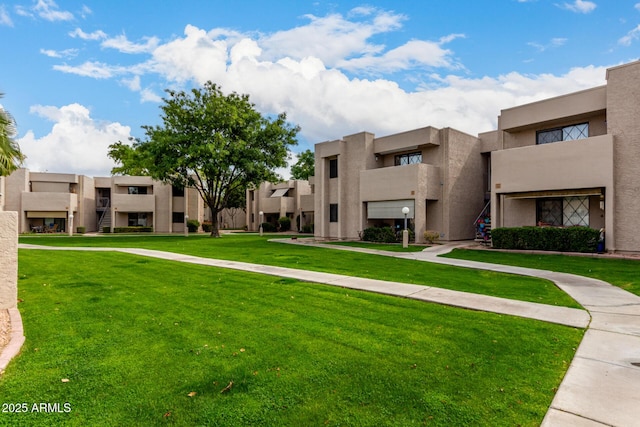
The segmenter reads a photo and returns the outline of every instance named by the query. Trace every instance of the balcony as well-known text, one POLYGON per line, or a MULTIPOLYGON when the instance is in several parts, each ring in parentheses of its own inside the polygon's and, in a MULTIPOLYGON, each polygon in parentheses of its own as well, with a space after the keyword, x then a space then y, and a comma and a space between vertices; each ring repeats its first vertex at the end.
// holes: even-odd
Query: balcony
POLYGON ((300 210, 304 212, 313 211, 314 211, 315 207, 314 209, 315 198, 314 194, 310 194, 308 195, 304 195, 300 196, 300 210))
POLYGON ((50 192, 22 192, 22 209, 27 212, 32 211, 77 211, 77 194, 70 193, 50 192))
POLYGON ((121 212, 155 212, 155 196, 152 194, 145 195, 135 194, 112 194, 112 205, 115 210, 121 212))
POLYGON ((411 150, 415 150, 421 147, 428 146, 436 146, 440 145, 439 136, 439 130, 432 127, 428 127, 379 138, 374 139, 374 152, 381 155, 411 150))
POLYGON ((438 200, 441 193, 440 184, 441 180, 440 173, 440 168, 429 164, 420 163, 410 165, 364 170, 360 172, 360 196, 363 201, 377 201, 407 199, 423 199, 438 200))
POLYGON ((492 191, 499 193, 509 193, 603 187, 610 187, 613 183, 613 135, 602 135, 584 139, 501 150, 492 153, 492 191))
POLYGON ((294 198, 290 197, 271 197, 267 198, 260 198, 260 210, 266 213, 274 213, 283 214, 287 212, 294 212, 295 206, 295 202, 294 198))

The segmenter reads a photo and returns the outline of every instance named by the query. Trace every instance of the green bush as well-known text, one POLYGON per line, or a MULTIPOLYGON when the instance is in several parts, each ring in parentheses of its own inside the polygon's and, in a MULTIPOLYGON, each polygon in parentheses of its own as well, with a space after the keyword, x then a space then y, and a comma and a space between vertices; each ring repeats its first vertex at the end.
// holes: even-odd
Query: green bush
POLYGON ((263 232, 275 232, 276 230, 276 226, 270 223, 266 222, 262 223, 262 225, 261 223, 263 232))
POLYGON ((153 227, 143 226, 127 226, 125 227, 114 227, 113 232, 116 233, 128 233, 149 232, 153 232, 153 227))
POLYGON ((285 216, 285 217, 278 218, 280 219, 278 221, 280 228, 279 232, 280 231, 289 231, 291 227, 291 220, 290 218, 285 216))
POLYGON ((370 227, 364 230, 362 234, 362 240, 367 241, 382 243, 393 243, 397 241, 396 235, 392 228, 387 226, 388 227, 370 227))
POLYGON ((103 226, 102 232, 105 233, 111 233, 111 227, 109 226, 103 226))
POLYGON ((314 233, 314 225, 312 224, 310 225, 306 225, 302 227, 302 233, 314 233))
POLYGON ((202 223, 202 227, 203 231, 209 233, 212 231, 213 227, 212 223, 206 221, 202 223))
POLYGON ((557 227, 531 227, 497 228, 492 230, 492 241, 493 247, 501 249, 538 250, 568 252, 596 252, 598 239, 600 234, 599 230, 580 226, 563 228, 557 227))
POLYGON ((187 227, 189 232, 197 232, 200 225, 199 221, 195 219, 189 219, 187 222, 187 227))
POLYGON ((86 231, 86 227, 84 226, 80 226, 76 227, 76 232, 79 234, 84 234, 86 231))

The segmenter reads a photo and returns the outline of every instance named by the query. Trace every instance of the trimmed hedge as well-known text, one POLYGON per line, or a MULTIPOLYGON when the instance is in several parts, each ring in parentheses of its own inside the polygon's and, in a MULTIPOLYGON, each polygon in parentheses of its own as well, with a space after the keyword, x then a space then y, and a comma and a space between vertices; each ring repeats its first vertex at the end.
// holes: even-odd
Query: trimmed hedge
POLYGON ((280 219, 278 221, 280 228, 279 232, 280 231, 289 231, 291 227, 291 219, 285 216, 285 217, 278 218, 280 219))
POLYGON ((153 227, 137 226, 128 226, 126 227, 114 227, 113 232, 116 233, 128 233, 147 232, 153 232, 153 227))
POLYGON ((79 234, 84 234, 86 231, 86 227, 84 226, 80 226, 76 227, 76 232, 79 234))
POLYGON ((397 240, 396 235, 394 231, 391 227, 369 227, 364 230, 362 234, 362 241, 368 241, 382 243, 395 243, 397 240))
POLYGON ((263 232, 273 232, 277 231, 276 228, 276 226, 270 223, 266 222, 263 223, 262 224, 261 223, 263 232))
POLYGON ((492 230, 492 244, 494 248, 503 249, 534 250, 569 252, 578 252, 589 253, 596 252, 600 231, 587 227, 579 226, 563 228, 557 227, 530 227, 498 228, 492 230))
POLYGON ((200 223, 198 220, 194 219, 190 219, 188 220, 187 221, 187 227, 189 232, 197 232, 200 225, 200 223))

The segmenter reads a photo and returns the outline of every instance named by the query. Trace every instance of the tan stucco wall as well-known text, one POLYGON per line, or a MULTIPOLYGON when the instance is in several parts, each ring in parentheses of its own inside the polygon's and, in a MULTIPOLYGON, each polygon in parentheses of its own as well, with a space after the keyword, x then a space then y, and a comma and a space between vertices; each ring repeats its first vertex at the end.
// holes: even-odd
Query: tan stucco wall
POLYGON ((17 300, 17 285, 18 263, 18 214, 15 212, 0 211, 0 309, 16 308, 17 300))
POLYGON ((638 233, 638 220, 640 216, 640 174, 639 170, 640 160, 640 62, 636 61, 619 67, 609 69, 607 75, 607 120, 608 132, 613 135, 615 142, 614 162, 615 166, 615 222, 616 250, 640 252, 640 233, 638 233))

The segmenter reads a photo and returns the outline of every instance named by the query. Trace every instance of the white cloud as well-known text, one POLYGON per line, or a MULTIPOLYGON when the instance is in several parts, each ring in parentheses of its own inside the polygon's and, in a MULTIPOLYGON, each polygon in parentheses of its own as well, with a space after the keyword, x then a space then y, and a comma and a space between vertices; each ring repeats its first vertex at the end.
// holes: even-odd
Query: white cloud
POLYGON ((91 117, 89 110, 84 106, 77 104, 72 104, 61 107, 35 105, 30 111, 54 123, 49 133, 39 138, 31 131, 17 141, 27 158, 25 166, 34 171, 63 172, 71 172, 93 176, 101 176, 108 175, 114 164, 107 156, 108 146, 118 141, 126 142, 130 136, 130 128, 119 123, 97 121, 91 117))
POLYGON ((640 11, 640 3, 636 3, 634 6, 635 9, 639 11, 640 11))
POLYGON ((14 26, 11 18, 6 9, 5 5, 0 5, 0 25, 2 25, 12 27, 14 26))
MULTIPOLYGON (((141 80, 148 74, 157 74, 169 88, 201 84, 209 80, 221 85, 224 92, 247 93, 261 112, 267 114, 287 112, 290 121, 301 126, 301 140, 312 143, 333 139, 364 130, 383 135, 426 126, 452 127, 471 134, 495 129, 500 109, 604 84, 605 68, 586 67, 574 69, 562 76, 511 73, 495 77, 472 78, 450 74, 461 66, 455 62, 455 52, 442 46, 463 36, 459 34, 445 35, 437 41, 412 40, 402 45, 389 47, 370 43, 374 35, 399 28, 404 17, 370 8, 351 11, 360 20, 352 22, 340 15, 331 15, 322 18, 312 17, 307 25, 269 35, 244 34, 220 28, 207 31, 191 25, 185 27, 184 34, 156 47, 145 61, 129 67, 116 66, 98 62, 86 62, 78 66, 58 65, 56 70, 96 78, 115 78, 140 95, 141 102, 161 102, 161 97, 148 87, 144 89, 141 80), (393 81, 383 78, 367 79, 362 76, 382 75, 386 72, 411 71, 407 78, 424 79, 425 69, 432 75, 414 91, 407 91, 393 81)), ((546 47, 562 46, 567 40, 558 37, 547 42, 546 47)))
POLYGON ((540 52, 543 52, 551 48, 554 48, 559 47, 565 45, 568 39, 564 38, 552 38, 549 42, 545 44, 541 44, 536 42, 531 42, 527 43, 528 45, 533 47, 540 52))
POLYGON ((639 38, 640 38, 640 25, 639 25, 633 29, 626 34, 625 36, 621 37, 618 41, 619 44, 626 46, 630 46, 633 42, 639 38))
POLYGON ((135 54, 142 53, 151 52, 158 46, 159 40, 157 37, 147 37, 145 43, 137 44, 128 40, 125 35, 121 35, 103 41, 101 45, 103 47, 115 49, 123 53, 135 54))
POLYGON ((79 38, 85 40, 97 40, 104 39, 108 36, 104 32, 100 30, 90 33, 85 33, 81 28, 77 28, 67 34, 73 38, 79 38))
POLYGON ((75 49, 68 49, 60 51, 53 50, 49 49, 40 49, 40 53, 44 54, 46 56, 53 58, 71 58, 77 56, 79 50, 75 49))
POLYGON ((585 0, 574 0, 574 3, 564 3, 558 6, 562 8, 573 12, 586 14, 592 12, 598 6, 593 2, 585 0))
POLYGON ((46 20, 51 21, 69 21, 74 19, 73 13, 66 11, 62 11, 58 10, 57 4, 52 0, 38 0, 36 4, 32 9, 38 16, 46 20))

